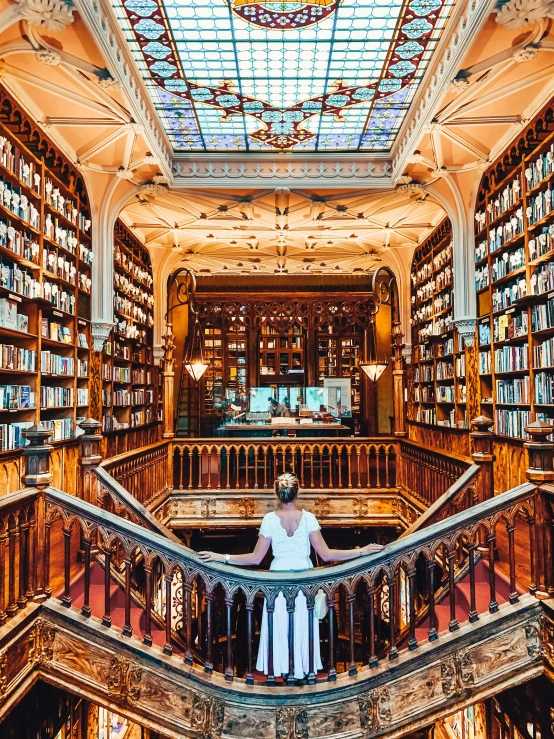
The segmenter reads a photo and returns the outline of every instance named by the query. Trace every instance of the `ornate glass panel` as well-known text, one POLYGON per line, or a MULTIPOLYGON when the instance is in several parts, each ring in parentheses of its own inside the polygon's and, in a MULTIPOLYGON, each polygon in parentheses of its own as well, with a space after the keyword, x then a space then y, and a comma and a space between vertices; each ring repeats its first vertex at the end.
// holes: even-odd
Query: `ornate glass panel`
POLYGON ((114 0, 115 9, 175 151, 386 151, 391 148, 456 0, 204 0, 114 0))

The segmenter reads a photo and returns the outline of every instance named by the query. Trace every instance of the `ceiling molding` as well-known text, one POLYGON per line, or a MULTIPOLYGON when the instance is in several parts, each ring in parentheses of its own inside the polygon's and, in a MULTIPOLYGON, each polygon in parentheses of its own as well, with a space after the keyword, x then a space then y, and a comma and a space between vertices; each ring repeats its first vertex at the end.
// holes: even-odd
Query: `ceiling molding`
POLYGON ((154 107, 144 86, 142 78, 135 66, 134 61, 112 12, 110 5, 104 0, 75 0, 75 6, 85 22, 106 63, 111 75, 119 84, 135 121, 143 126, 143 134, 153 155, 159 160, 160 173, 171 179, 171 167, 173 152, 154 107))
POLYGON ((444 44, 438 50, 421 86, 417 92, 409 113, 392 148, 393 168, 393 178, 402 174, 414 149, 418 148, 419 141, 426 130, 426 126, 431 122, 437 108, 451 82, 456 76, 462 64, 464 57, 484 24, 496 6, 498 0, 468 0, 468 3, 459 3, 460 15, 455 26, 455 19, 451 19, 449 26, 451 32, 443 40, 444 44))
POLYGON ((264 188, 274 185, 296 187, 301 186, 313 188, 333 188, 337 187, 383 189, 393 187, 391 174, 392 168, 390 160, 378 157, 364 158, 357 156, 328 158, 320 156, 310 157, 299 155, 285 159, 281 157, 257 157, 248 155, 240 158, 232 159, 227 156, 207 159, 201 156, 196 159, 176 157, 173 163, 173 188, 194 186, 199 187, 219 187, 223 188, 238 187, 264 188))

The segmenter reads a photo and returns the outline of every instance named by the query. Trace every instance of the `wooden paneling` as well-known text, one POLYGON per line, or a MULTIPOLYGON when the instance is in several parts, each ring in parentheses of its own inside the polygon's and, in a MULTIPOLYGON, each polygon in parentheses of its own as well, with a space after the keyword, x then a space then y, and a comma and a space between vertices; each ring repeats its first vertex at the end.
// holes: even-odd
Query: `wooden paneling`
POLYGON ((470 456, 469 431, 465 430, 440 427, 417 423, 408 421, 409 439, 444 452, 450 452, 464 456, 470 456))

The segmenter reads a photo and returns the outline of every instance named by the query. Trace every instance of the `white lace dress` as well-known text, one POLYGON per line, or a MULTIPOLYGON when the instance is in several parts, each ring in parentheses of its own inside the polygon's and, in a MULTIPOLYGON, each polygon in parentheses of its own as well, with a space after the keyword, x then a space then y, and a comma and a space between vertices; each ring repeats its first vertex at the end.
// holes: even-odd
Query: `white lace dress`
MULTIPOLYGON (((276 571, 296 571, 314 568, 310 556, 310 532, 320 530, 316 517, 310 512, 303 510, 299 525, 292 536, 288 535, 276 513, 272 511, 264 516, 259 534, 270 539, 274 558, 269 569, 276 571)), ((309 636, 308 613, 305 595, 300 592, 296 599, 294 618, 294 678, 303 679, 309 672, 309 636)), ((277 676, 289 673, 288 625, 289 621, 285 597, 280 593, 276 599, 273 620, 273 674, 277 676)), ((264 601, 260 641, 256 669, 268 675, 269 640, 268 635, 268 617, 264 601)), ((319 638, 319 620, 314 615, 314 671, 322 669, 319 638)))

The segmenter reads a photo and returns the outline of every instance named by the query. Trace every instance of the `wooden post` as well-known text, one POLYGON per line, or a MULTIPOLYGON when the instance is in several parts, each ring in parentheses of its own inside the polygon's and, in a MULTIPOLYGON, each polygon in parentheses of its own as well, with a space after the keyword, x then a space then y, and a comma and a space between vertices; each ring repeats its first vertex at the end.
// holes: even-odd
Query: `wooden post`
POLYGON ((494 465, 495 457, 493 453, 493 420, 483 415, 481 415, 471 420, 472 430, 470 434, 472 457, 473 461, 481 467, 478 482, 478 502, 482 502, 494 497, 494 465))
POLYGON ((172 330, 172 323, 167 323, 166 334, 162 337, 164 341, 164 352, 162 378, 163 385, 162 394, 163 413, 162 430, 162 438, 166 439, 173 438, 175 434, 174 420, 175 412, 174 406, 175 402, 174 395, 174 355, 175 345, 174 336, 172 330))
POLYGON ((88 417, 77 426, 84 432, 79 438, 80 442, 80 458, 81 476, 80 497, 87 502, 97 506, 98 496, 98 480, 93 471, 102 463, 102 436, 101 432, 102 424, 98 421, 88 417))
MULTIPOLYGON (((33 567, 35 571, 29 574, 36 579, 33 601, 43 601, 47 596, 48 584, 45 579, 46 568, 42 565, 45 557, 49 559, 49 554, 46 550, 45 504, 43 491, 52 481, 52 475, 50 469, 50 454, 53 447, 46 442, 53 432, 45 426, 38 424, 27 429, 23 434, 29 442, 28 446, 24 447, 25 463, 25 473, 21 480, 26 487, 36 487, 39 492, 35 504, 35 525, 31 530, 31 537, 29 544, 33 553, 33 567)), ((5 545, 0 541, 0 548, 5 545)), ((2 606, 0 602, 0 611, 2 606)))
MULTIPOLYGON (((535 499, 535 515, 533 524, 535 531, 534 539, 536 562, 536 575, 535 580, 537 588, 535 595, 539 598, 550 598, 554 593, 554 581, 552 569, 552 497, 543 490, 540 490, 535 499)), ((551 424, 541 421, 535 421, 523 429, 533 438, 523 444, 529 455, 529 468, 525 471, 528 481, 539 486, 543 483, 552 483, 554 479, 554 442, 548 440, 553 431, 551 424)))
POLYGON ((392 331, 392 349, 393 379, 394 436, 406 437, 407 435, 405 392, 405 361, 402 352, 405 345, 402 340, 404 336, 402 332, 400 321, 394 321, 392 331))

